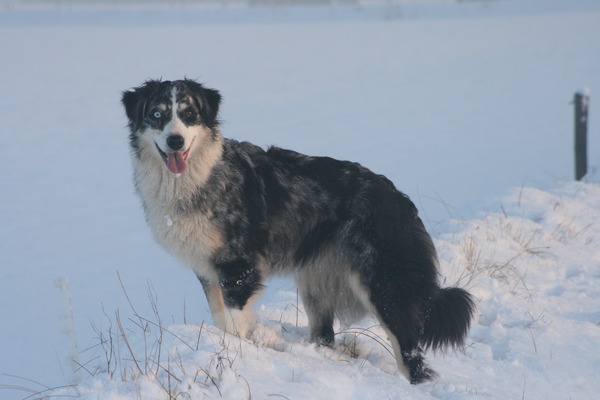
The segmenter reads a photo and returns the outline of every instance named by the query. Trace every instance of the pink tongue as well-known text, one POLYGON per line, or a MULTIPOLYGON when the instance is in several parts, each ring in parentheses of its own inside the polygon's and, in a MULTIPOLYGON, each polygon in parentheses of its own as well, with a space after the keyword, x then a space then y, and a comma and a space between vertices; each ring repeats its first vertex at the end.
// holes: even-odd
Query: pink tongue
POLYGON ((184 172, 187 168, 187 164, 183 157, 182 152, 174 152, 172 153, 168 153, 167 167, 169 171, 175 174, 180 174, 184 172))

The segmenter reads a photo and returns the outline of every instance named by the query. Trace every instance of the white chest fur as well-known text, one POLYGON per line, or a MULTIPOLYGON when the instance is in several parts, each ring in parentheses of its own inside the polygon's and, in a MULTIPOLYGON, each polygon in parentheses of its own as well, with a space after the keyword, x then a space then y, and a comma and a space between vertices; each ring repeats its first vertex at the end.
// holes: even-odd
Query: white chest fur
POLYGON ((194 209, 192 203, 192 196, 202 185, 208 177, 209 169, 203 169, 206 165, 195 165, 192 161, 187 171, 179 176, 170 173, 161 161, 153 157, 145 157, 143 153, 139 159, 134 159, 134 177, 138 193, 142 201, 147 221, 157 242, 178 259, 183 265, 192 269, 197 273, 210 280, 216 280, 216 276, 210 262, 214 253, 223 246, 223 239, 221 233, 211 220, 211 215, 194 209))

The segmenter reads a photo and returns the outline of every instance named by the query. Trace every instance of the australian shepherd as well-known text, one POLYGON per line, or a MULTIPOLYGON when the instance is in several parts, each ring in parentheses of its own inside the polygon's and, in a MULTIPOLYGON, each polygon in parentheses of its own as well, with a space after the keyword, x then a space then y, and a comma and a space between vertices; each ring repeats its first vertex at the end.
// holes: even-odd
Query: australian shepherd
POLYGON ((356 163, 324 157, 312 157, 276 147, 264 149, 250 143, 222 138, 218 116, 221 94, 190 79, 174 81, 152 80, 123 93, 122 100, 129 122, 135 186, 154 237, 170 253, 197 275, 205 292, 215 325, 227 332, 243 337, 251 333, 253 325, 252 307, 268 277, 279 274, 291 275, 297 284, 309 321, 310 341, 331 347, 335 336, 333 325, 336 318, 345 323, 353 322, 368 313, 375 315, 389 336, 399 368, 413 384, 434 378, 435 374, 424 362, 423 350, 460 346, 464 342, 474 310, 474 301, 463 288, 440 288, 435 247, 413 203, 387 179, 356 163))

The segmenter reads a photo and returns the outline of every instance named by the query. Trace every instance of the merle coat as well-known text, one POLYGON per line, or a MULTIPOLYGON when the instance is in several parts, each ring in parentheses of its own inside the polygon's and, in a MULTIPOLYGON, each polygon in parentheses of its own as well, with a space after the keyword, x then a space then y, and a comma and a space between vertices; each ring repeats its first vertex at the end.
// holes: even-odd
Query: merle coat
POLYGON ((334 318, 348 324, 368 313, 374 314, 388 333, 399 367, 413 384, 433 378, 435 373, 424 364, 423 349, 462 345, 474 310, 472 297, 461 288, 440 288, 435 249, 413 203, 387 179, 356 163, 324 157, 313 157, 275 147, 265 150, 250 143, 224 139, 219 129, 218 113, 221 97, 218 92, 188 79, 179 81, 150 81, 123 94, 122 100, 129 122, 135 184, 149 224, 157 241, 199 276, 207 297, 215 324, 225 331, 242 336, 248 335, 253 327, 252 305, 260 293, 266 278, 275 274, 288 274, 296 280, 309 321, 310 339, 322 345, 334 344, 334 318))

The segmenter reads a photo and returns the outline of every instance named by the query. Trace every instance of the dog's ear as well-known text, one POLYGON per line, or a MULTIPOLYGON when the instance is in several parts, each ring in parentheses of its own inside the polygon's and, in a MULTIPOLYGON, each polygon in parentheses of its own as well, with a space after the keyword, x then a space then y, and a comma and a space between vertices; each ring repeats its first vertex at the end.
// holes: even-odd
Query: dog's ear
POLYGON ((125 109, 126 114, 129 120, 129 126, 132 133, 138 130, 141 126, 144 120, 146 103, 149 97, 157 90, 161 83, 159 80, 151 80, 146 82, 141 86, 134 88, 130 91, 123 92, 121 101, 125 109))
POLYGON ((193 80, 189 79, 185 79, 184 81, 188 88, 196 99, 200 108, 200 113, 204 124, 211 129, 215 127, 219 124, 218 115, 220 104, 222 99, 220 93, 216 90, 205 87, 193 80))
POLYGON ((216 90, 207 88, 203 88, 202 99, 201 105, 202 107, 201 111, 204 122, 209 128, 213 128, 219 124, 218 118, 217 118, 220 105, 221 101, 221 97, 220 93, 216 90))
POLYGON ((143 105, 144 101, 138 90, 131 91, 127 91, 123 92, 121 101, 125 109, 126 114, 129 121, 129 126, 132 132, 137 131, 141 125, 143 119, 144 109, 143 105))

